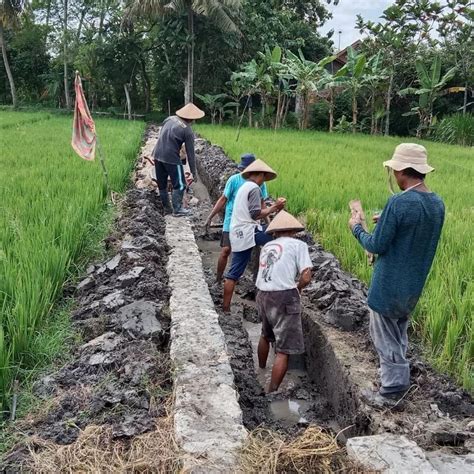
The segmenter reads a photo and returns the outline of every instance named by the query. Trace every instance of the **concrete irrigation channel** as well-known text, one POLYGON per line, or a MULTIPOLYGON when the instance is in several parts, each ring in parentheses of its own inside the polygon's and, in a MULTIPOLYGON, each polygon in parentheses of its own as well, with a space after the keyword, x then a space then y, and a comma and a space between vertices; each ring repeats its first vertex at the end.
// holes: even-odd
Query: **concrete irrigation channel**
POLYGON ((83 340, 64 367, 38 381, 34 392, 47 406, 16 426, 23 436, 2 462, 5 470, 15 473, 20 469, 39 472, 170 472, 182 470, 196 472, 247 472, 241 464, 241 453, 255 428, 276 432, 290 443, 313 425, 336 437, 350 466, 353 460, 361 470, 396 472, 474 472, 474 408, 470 396, 422 362, 416 349, 411 354, 413 386, 403 411, 379 411, 366 405, 360 392, 377 381, 377 362, 367 332, 366 286, 342 270, 337 260, 304 232, 300 237, 308 243, 314 267, 314 279, 303 295, 306 355, 290 359, 290 370, 280 390, 270 396, 263 392, 270 373, 257 369, 255 348, 260 329, 251 270, 239 284, 231 314, 221 313, 222 287, 214 282, 220 235, 217 231, 205 232, 204 221, 236 166, 220 148, 198 138, 196 144, 200 182, 193 185, 194 195, 187 198, 193 213, 192 219, 164 217, 151 176, 151 165, 145 158, 151 154, 160 130, 154 125, 147 130, 135 173, 135 185, 122 202, 115 233, 108 238, 109 259, 91 266, 77 288, 73 322, 83 340))

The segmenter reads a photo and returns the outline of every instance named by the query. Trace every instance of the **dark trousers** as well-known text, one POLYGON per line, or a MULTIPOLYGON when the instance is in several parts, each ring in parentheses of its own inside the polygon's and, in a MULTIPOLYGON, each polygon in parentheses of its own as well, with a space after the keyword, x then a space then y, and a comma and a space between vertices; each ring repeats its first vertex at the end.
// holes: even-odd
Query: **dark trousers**
POLYGON ((180 164, 178 165, 170 164, 155 160, 156 178, 159 190, 162 191, 167 190, 168 176, 171 180, 172 184, 174 190, 184 191, 186 187, 186 183, 183 166, 180 164))

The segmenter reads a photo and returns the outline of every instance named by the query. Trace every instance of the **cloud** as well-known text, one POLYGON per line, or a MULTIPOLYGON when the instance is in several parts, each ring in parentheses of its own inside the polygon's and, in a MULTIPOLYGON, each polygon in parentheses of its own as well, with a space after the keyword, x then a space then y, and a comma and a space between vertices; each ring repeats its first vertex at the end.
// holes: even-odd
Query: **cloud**
POLYGON ((355 27, 357 14, 361 14, 364 19, 377 21, 385 9, 394 2, 391 0, 341 0, 336 7, 332 4, 327 7, 333 13, 333 18, 326 23, 319 31, 324 34, 328 32, 333 28, 334 34, 332 38, 336 49, 338 48, 339 39, 338 31, 341 31, 341 39, 340 43, 341 49, 351 44, 361 37, 360 33, 355 27))

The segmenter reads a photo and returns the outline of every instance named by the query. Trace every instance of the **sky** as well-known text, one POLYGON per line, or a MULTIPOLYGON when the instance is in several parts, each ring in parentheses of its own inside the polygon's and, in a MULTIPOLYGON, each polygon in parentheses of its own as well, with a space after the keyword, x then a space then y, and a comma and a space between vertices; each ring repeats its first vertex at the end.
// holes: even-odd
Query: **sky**
POLYGON ((324 34, 334 28, 334 34, 332 38, 337 50, 339 41, 338 36, 338 31, 341 30, 341 49, 347 47, 361 37, 358 30, 355 28, 356 18, 357 14, 361 14, 364 19, 369 20, 378 20, 383 11, 394 1, 392 0, 340 0, 337 6, 331 4, 326 7, 333 13, 333 18, 326 23, 319 31, 324 34))

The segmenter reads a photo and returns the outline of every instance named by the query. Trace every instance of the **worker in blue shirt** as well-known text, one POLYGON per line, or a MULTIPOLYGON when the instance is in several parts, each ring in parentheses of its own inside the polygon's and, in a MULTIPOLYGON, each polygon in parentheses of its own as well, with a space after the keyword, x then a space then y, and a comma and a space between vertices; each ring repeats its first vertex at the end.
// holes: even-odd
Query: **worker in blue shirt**
POLYGON ((380 216, 375 218, 377 225, 373 235, 364 230, 363 213, 353 210, 349 223, 353 234, 363 248, 377 256, 368 296, 368 304, 370 311, 370 333, 380 360, 381 388, 375 393, 368 391, 364 394, 370 403, 382 407, 398 405, 410 386, 410 368, 406 355, 408 342, 407 331, 410 317, 420 297, 434 258, 444 221, 445 209, 442 199, 436 194, 429 190, 425 183, 425 175, 434 170, 427 162, 427 151, 422 145, 405 143, 397 147, 391 160, 383 163, 392 172, 401 191, 390 198, 380 216))
MULTIPOLYGON (((239 173, 232 176, 227 180, 223 194, 217 201, 214 207, 208 217, 205 224, 208 227, 211 223, 213 218, 225 208, 225 214, 223 224, 223 228, 221 240, 221 252, 218 259, 216 281, 221 282, 231 251, 231 247, 229 235, 233 207, 235 198, 239 189, 246 181, 239 173)), ((255 154, 242 154, 240 163, 237 167, 239 171, 243 171, 248 166, 256 160, 255 154)), ((263 201, 268 198, 268 192, 265 182, 260 188, 263 201)))

